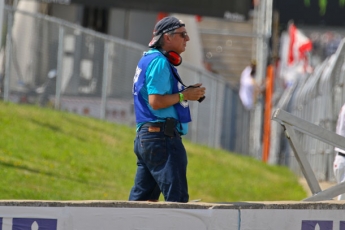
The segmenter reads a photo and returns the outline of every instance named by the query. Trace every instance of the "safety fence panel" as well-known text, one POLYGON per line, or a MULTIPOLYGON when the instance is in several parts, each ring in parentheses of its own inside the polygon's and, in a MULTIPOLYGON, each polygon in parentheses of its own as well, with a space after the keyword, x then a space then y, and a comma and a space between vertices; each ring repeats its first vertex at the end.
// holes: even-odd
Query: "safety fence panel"
MULTIPOLYGON (((339 111, 345 101, 344 74, 345 47, 344 44, 345 40, 343 40, 338 48, 337 52, 332 56, 325 60, 321 65, 317 66, 312 74, 301 75, 296 84, 284 92, 289 96, 280 98, 280 104, 277 106, 303 119, 334 132, 335 130, 339 111), (287 97, 288 99, 283 102, 287 97)), ((334 147, 307 135, 299 133, 299 139, 314 172, 318 180, 334 181, 333 170, 333 163, 335 154, 334 147)), ((277 138, 273 144, 280 147, 278 151, 272 152, 275 159, 272 159, 272 162, 282 162, 282 157, 287 157, 284 161, 290 168, 298 174, 302 175, 298 164, 291 150, 284 139, 277 138), (280 142, 280 145, 275 142, 280 142)), ((282 136, 283 132, 277 128, 271 136, 282 136)))
MULTIPOLYGON (((5 10, 6 35, 6 44, 2 50, 2 55, 6 57, 2 62, 1 77, 1 97, 6 101, 11 101, 17 103, 28 103, 62 110, 128 125, 135 126, 135 121, 132 94, 133 79, 138 61, 147 47, 138 44, 99 33, 62 20, 39 14, 35 14, 14 9, 6 5, 5 10)), ((186 138, 194 142, 217 148, 222 148, 239 153, 248 154, 248 143, 250 130, 250 112, 244 110, 238 96, 238 89, 230 85, 222 76, 199 69, 187 63, 183 63, 178 69, 181 76, 187 86, 201 81, 207 89, 206 98, 202 103, 196 102, 190 102, 193 122, 190 123, 190 131, 186 138)))

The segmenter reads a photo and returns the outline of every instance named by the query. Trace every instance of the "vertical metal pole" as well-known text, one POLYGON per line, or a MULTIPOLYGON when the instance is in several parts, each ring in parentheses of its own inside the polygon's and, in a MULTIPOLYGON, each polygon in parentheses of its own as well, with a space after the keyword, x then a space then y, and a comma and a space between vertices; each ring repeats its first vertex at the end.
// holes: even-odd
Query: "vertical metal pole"
MULTIPOLYGON (((261 128, 262 106, 259 99, 257 104, 255 104, 254 108, 250 113, 250 143, 249 152, 252 157, 259 159, 261 155, 260 151, 261 143, 260 144, 261 128)), ((265 0, 261 0, 258 6, 258 9, 256 21, 258 38, 257 39, 257 48, 256 57, 257 63, 255 80, 259 83, 263 80, 262 73, 264 72, 262 71, 263 63, 263 31, 265 20, 264 22, 265 4, 265 0)))
POLYGON ((294 153, 297 161, 306 180, 312 193, 312 194, 316 194, 322 191, 313 171, 306 157, 306 153, 304 152, 302 147, 300 146, 299 141, 296 136, 294 129, 289 125, 287 124, 283 124, 286 129, 286 135, 294 153))
POLYGON ((9 101, 10 82, 11 70, 12 49, 12 29, 13 25, 14 11, 10 11, 8 17, 8 25, 6 43, 6 54, 5 59, 6 57, 5 70, 4 89, 4 101, 9 101))
POLYGON ((257 64, 256 71, 256 75, 255 77, 257 82, 261 82, 263 78, 262 74, 263 72, 263 51, 264 47, 263 46, 264 34, 265 14, 265 4, 267 0, 261 0, 258 7, 257 18, 257 35, 258 33, 257 42, 257 49, 256 56, 257 64))
POLYGON ((61 89, 62 81, 63 63, 64 45, 64 35, 65 31, 62 25, 59 28, 59 42, 58 47, 57 66, 57 73, 56 86, 55 105, 55 109, 60 109, 61 99, 61 89))
POLYGON ((267 0, 266 9, 266 27, 265 31, 266 35, 266 39, 267 39, 271 36, 272 32, 271 33, 272 29, 272 23, 273 7, 273 0, 267 0))
POLYGON ((261 76, 265 77, 266 75, 266 67, 268 63, 269 51, 269 42, 270 38, 272 35, 272 21, 273 9, 273 5, 272 1, 274 0, 266 0, 265 11, 265 26, 263 29, 263 36, 264 34, 263 41, 263 65, 262 63, 263 69, 263 75, 261 76))
MULTIPOLYGON (((222 147, 222 134, 226 135, 228 134, 227 130, 225 133, 224 128, 225 127, 227 127, 229 132, 230 130, 228 125, 228 122, 225 122, 224 117, 224 113, 223 112, 219 112, 217 111, 222 111, 226 105, 224 100, 227 96, 224 97, 217 97, 213 99, 214 103, 213 108, 214 122, 214 126, 213 130, 214 134, 214 138, 213 136, 214 142, 213 147, 218 148, 222 147), (224 121, 222 124, 219 123, 223 121, 224 121), (220 101, 219 98, 223 98, 220 101)), ((214 84, 215 92, 213 95, 225 95, 225 87, 222 83, 221 85, 221 80, 217 78, 215 78, 213 84, 214 84)), ((228 117, 227 121, 229 120, 231 121, 232 114, 228 112, 228 117)), ((227 98, 227 100, 232 100, 229 98, 227 98)))
POLYGON ((2 29, 3 25, 4 11, 4 0, 0 0, 0 47, 1 49, 2 41, 2 29))
MULTIPOLYGON (((2 34, 3 30, 2 29, 3 25, 4 11, 4 0, 0 0, 0 50, 2 50, 2 34)), ((1 92, 1 87, 0 89, 0 94, 1 92)), ((1 64, 3 64, 2 62, 1 64)), ((1 77, 0 79, 1 80, 1 77)), ((1 82, 0 83, 1 85, 1 82)))
MULTIPOLYGON (((192 129, 191 136, 191 141, 195 143, 199 142, 198 141, 198 126, 199 128, 198 122, 199 118, 198 120, 199 112, 198 114, 199 105, 197 103, 193 103, 192 108, 192 120, 191 125, 192 129)), ((196 76, 195 79, 199 79, 200 80, 199 72, 197 71, 195 71, 196 76)), ((189 107, 191 103, 189 101, 189 107)), ((198 82, 197 80, 196 82, 198 82)))
POLYGON ((102 95, 100 119, 104 120, 105 119, 106 111, 107 91, 108 81, 108 71, 109 53, 109 42, 105 42, 104 46, 104 50, 103 67, 103 71, 102 90, 102 95))
MULTIPOLYGON (((216 140, 215 142, 216 132, 216 123, 220 121, 217 121, 216 119, 217 117, 215 113, 216 113, 216 109, 217 101, 218 100, 220 99, 214 96, 210 98, 212 101, 210 107, 210 121, 209 126, 210 124, 209 130, 211 135, 209 135, 209 146, 214 147, 218 147, 220 146, 216 146, 216 140)), ((217 86, 216 81, 212 81, 212 88, 211 86, 212 91, 212 95, 217 95, 217 86)), ((220 131, 222 130, 217 130, 220 131)))
MULTIPOLYGON (((257 68, 256 81, 261 85, 265 80, 268 51, 269 46, 268 42, 271 35, 272 15, 272 0, 261 0, 260 2, 258 16, 257 21, 258 19, 258 34, 259 34, 257 46, 257 68)), ((260 97, 253 111, 253 116, 251 119, 251 130, 253 133, 252 139, 253 143, 251 150, 251 155, 259 160, 261 157, 261 150, 262 118, 263 114, 262 113, 264 104, 260 97)))

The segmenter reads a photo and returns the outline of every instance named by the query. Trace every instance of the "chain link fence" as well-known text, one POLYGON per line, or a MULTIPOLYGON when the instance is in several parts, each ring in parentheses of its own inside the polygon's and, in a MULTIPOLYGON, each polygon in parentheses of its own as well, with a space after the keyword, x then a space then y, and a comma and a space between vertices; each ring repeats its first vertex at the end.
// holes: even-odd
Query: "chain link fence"
MULTIPOLYGON (((338 48, 335 54, 331 56, 315 68, 312 74, 308 74, 300 75, 297 82, 291 87, 285 90, 276 107, 284 109, 294 115, 331 131, 335 132, 338 115, 341 108, 345 100, 345 87, 344 83, 345 69, 345 47, 344 45, 345 39, 343 39, 338 48)), ((297 132, 304 151, 318 180, 323 181, 335 181, 333 173, 333 163, 335 154, 334 147, 307 135, 297 132)), ((302 173, 291 149, 290 149, 282 129, 278 123, 273 120, 272 124, 274 128, 271 137, 273 139, 271 149, 271 162, 287 164, 293 171, 302 176, 302 173)))
MULTIPOLYGON (((134 126, 135 122, 132 98, 132 87, 136 66, 143 53, 148 48, 138 44, 92 31, 71 23, 45 15, 20 11, 6 5, 4 14, 5 28, 5 44, 1 52, 1 95, 4 101, 10 101, 16 103, 28 103, 48 107, 128 125, 134 126)), ((248 154, 248 144, 250 113, 244 110, 238 95, 238 90, 229 84, 225 79, 220 76, 195 67, 187 63, 183 63, 178 69, 186 85, 201 81, 207 89, 206 99, 202 103, 190 102, 193 122, 190 123, 190 131, 186 138, 194 142, 217 148, 222 148, 239 153, 248 154)))

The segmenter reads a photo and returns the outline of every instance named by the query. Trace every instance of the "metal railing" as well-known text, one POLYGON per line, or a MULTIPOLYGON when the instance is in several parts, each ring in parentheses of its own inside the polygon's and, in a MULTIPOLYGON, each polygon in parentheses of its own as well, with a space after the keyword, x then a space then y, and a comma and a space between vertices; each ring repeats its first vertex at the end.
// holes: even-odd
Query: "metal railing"
MULTIPOLYGON (((307 74, 299 76, 298 80, 295 85, 285 90, 285 91, 276 107, 284 109, 294 115, 335 133, 336 123, 340 109, 345 101, 345 87, 344 82, 345 70, 344 66, 345 54, 345 39, 343 39, 336 53, 327 59, 320 65, 316 67, 312 74, 307 74)), ((324 143, 309 136, 297 132, 298 138, 305 153, 318 180, 334 181, 333 169, 334 153, 334 146, 324 143)), ((280 138, 283 134, 283 130, 278 128, 272 124, 275 127, 271 137, 273 141, 271 148, 271 162, 276 163, 284 158, 286 163, 292 170, 301 175, 299 167, 294 155, 284 139, 280 138)))
MULTIPOLYGON (((93 31, 65 21, 40 14, 23 12, 6 5, 4 16, 5 45, 0 49, 0 84, 1 96, 4 100, 19 103, 30 103, 54 108, 123 124, 134 126, 134 114, 132 102, 132 85, 135 69, 138 61, 147 47, 93 31)), ((189 132, 186 138, 196 143, 218 148, 222 148, 246 155, 255 156, 259 154, 260 122, 254 120, 255 115, 262 112, 260 108, 250 112, 243 108, 238 95, 238 89, 230 84, 221 76, 202 70, 184 62, 178 69, 186 84, 201 82, 207 87, 206 100, 201 103, 191 102, 192 121, 189 132)), ((302 75, 294 86, 287 88, 283 93, 276 107, 282 108, 290 113, 334 132, 338 113, 345 100, 344 67, 345 49, 343 40, 336 53, 315 69, 312 75, 302 75)), ((303 149, 318 180, 334 180, 332 166, 334 155, 333 147, 297 132, 303 149)), ((273 122, 272 126, 270 158, 269 162, 275 164, 285 164, 298 174, 302 173, 283 135, 283 130, 273 122)))
POLYGON ((280 123, 285 131, 286 138, 287 138, 294 153, 295 158, 305 178, 312 193, 312 196, 306 198, 304 201, 316 201, 329 200, 345 192, 345 182, 341 183, 330 188, 322 191, 308 160, 305 153, 302 148, 296 134, 297 129, 301 133, 325 143, 341 148, 345 148, 344 137, 337 134, 326 129, 320 127, 305 120, 292 115, 281 109, 277 109, 273 114, 272 119, 280 123))
MULTIPOLYGON (((5 101, 11 101, 17 103, 30 103, 62 110, 133 126, 135 124, 132 97, 132 87, 136 66, 142 54, 148 48, 138 44, 96 32, 59 19, 40 14, 25 12, 6 6, 4 20, 6 24, 6 44, 1 52, 5 57, 2 63, 0 85, 1 95, 5 101)), ((222 77, 197 68, 184 62, 178 69, 186 85, 201 81, 207 89, 206 100, 201 103, 195 102, 190 103, 193 122, 190 123, 190 131, 186 137, 192 141, 212 147, 227 149, 238 153, 249 154, 248 139, 250 132, 250 113, 243 108, 238 96, 238 90, 225 81, 222 77)))

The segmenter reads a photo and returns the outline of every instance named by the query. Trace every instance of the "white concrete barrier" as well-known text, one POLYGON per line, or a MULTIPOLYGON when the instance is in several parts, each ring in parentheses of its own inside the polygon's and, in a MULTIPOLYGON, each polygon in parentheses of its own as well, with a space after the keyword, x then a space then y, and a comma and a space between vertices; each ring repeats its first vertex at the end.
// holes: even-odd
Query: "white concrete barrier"
POLYGON ((0 201, 0 230, 118 230, 159 230, 172 229, 183 230, 282 230, 345 230, 345 217, 344 212, 345 202, 336 201, 322 202, 261 202, 209 203, 176 203, 160 202, 156 203, 142 202, 112 201, 70 201, 66 202, 54 201, 0 201))

